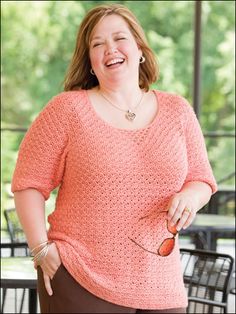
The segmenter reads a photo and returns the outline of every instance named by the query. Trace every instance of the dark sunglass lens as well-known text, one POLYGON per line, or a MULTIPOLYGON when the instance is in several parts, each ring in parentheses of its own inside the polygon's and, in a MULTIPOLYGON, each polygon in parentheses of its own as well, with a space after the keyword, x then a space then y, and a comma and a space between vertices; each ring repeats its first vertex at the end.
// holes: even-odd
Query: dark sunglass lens
POLYGON ((169 239, 165 239, 160 246, 158 250, 158 254, 162 256, 167 256, 173 251, 175 243, 175 239, 173 238, 167 238, 169 239))

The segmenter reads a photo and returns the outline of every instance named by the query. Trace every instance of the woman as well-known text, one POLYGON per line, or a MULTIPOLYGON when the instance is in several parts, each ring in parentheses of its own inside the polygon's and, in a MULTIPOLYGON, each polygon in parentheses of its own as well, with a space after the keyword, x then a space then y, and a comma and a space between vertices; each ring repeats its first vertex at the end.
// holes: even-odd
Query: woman
POLYGON ((98 6, 87 13, 80 27, 74 54, 65 81, 65 91, 52 99, 34 122, 22 142, 12 184, 18 215, 24 229, 38 274, 38 288, 42 313, 185 313, 187 299, 182 276, 178 244, 175 239, 179 230, 187 227, 192 223, 197 211, 205 205, 216 190, 216 185, 208 159, 203 137, 197 120, 189 104, 181 96, 156 90, 149 90, 149 86, 157 79, 157 67, 153 53, 149 48, 142 29, 133 15, 126 7, 116 4, 98 6), (50 229, 46 231, 44 205, 52 190, 60 185, 54 212, 48 218, 50 229))

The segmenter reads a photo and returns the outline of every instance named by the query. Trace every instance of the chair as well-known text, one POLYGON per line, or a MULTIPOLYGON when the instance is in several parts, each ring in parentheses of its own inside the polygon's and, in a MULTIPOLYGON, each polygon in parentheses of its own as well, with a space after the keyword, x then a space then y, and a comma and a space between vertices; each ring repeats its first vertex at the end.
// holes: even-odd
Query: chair
POLYGON ((181 248, 180 251, 185 286, 188 292, 188 306, 187 313, 227 313, 227 301, 230 290, 230 282, 232 274, 234 260, 230 255, 218 253, 211 251, 181 248))
POLYGON ((28 247, 26 242, 26 238, 23 230, 20 224, 15 208, 9 208, 11 209, 6 209, 3 211, 7 226, 7 230, 9 234, 11 243, 12 243, 11 250, 11 256, 16 256, 16 251, 18 250, 18 254, 17 255, 29 255, 28 247), (17 248, 17 244, 15 247, 14 244, 16 243, 22 243, 23 248, 24 246, 24 250, 22 253, 22 248, 20 249, 17 248))
MULTIPOLYGON (((23 230, 20 224, 15 208, 9 208, 11 209, 6 209, 3 211, 6 222, 7 230, 9 234, 10 239, 10 243, 1 243, 1 249, 8 248, 10 248, 11 252, 11 256, 27 256, 29 255, 29 251, 28 246, 26 242, 26 238, 23 230)), ((7 289, 3 289, 2 299, 1 312, 2 313, 4 313, 4 309, 6 297, 7 289)), ((24 289, 23 288, 19 313, 22 313, 26 290, 24 289)), ((17 314, 17 290, 15 290, 15 311, 17 314)))

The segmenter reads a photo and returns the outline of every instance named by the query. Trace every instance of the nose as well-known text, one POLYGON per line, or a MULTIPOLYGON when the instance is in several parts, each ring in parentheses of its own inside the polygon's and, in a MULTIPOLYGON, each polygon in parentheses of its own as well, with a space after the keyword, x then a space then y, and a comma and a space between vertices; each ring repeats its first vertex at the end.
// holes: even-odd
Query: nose
POLYGON ((106 48, 105 55, 108 55, 112 54, 117 53, 117 49, 115 45, 115 43, 113 43, 109 42, 108 44, 107 42, 106 48))

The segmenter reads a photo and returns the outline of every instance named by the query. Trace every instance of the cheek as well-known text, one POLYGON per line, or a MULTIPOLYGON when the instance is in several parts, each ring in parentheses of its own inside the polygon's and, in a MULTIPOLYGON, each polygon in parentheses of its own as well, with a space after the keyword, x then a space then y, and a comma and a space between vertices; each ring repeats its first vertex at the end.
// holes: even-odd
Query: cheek
POLYGON ((125 42, 120 42, 120 43, 117 48, 118 48, 118 50, 125 54, 131 54, 133 51, 133 47, 129 44, 128 44, 124 41, 125 42))
POLYGON ((102 61, 103 55, 99 49, 97 49, 96 52, 94 51, 90 53, 90 60, 92 68, 94 68, 94 69, 98 67, 101 63, 102 61))
POLYGON ((132 56, 132 60, 133 58, 133 57, 137 56, 138 59, 140 54, 138 47, 134 44, 128 44, 128 46, 125 42, 120 44, 118 49, 123 53, 128 56, 132 56))

